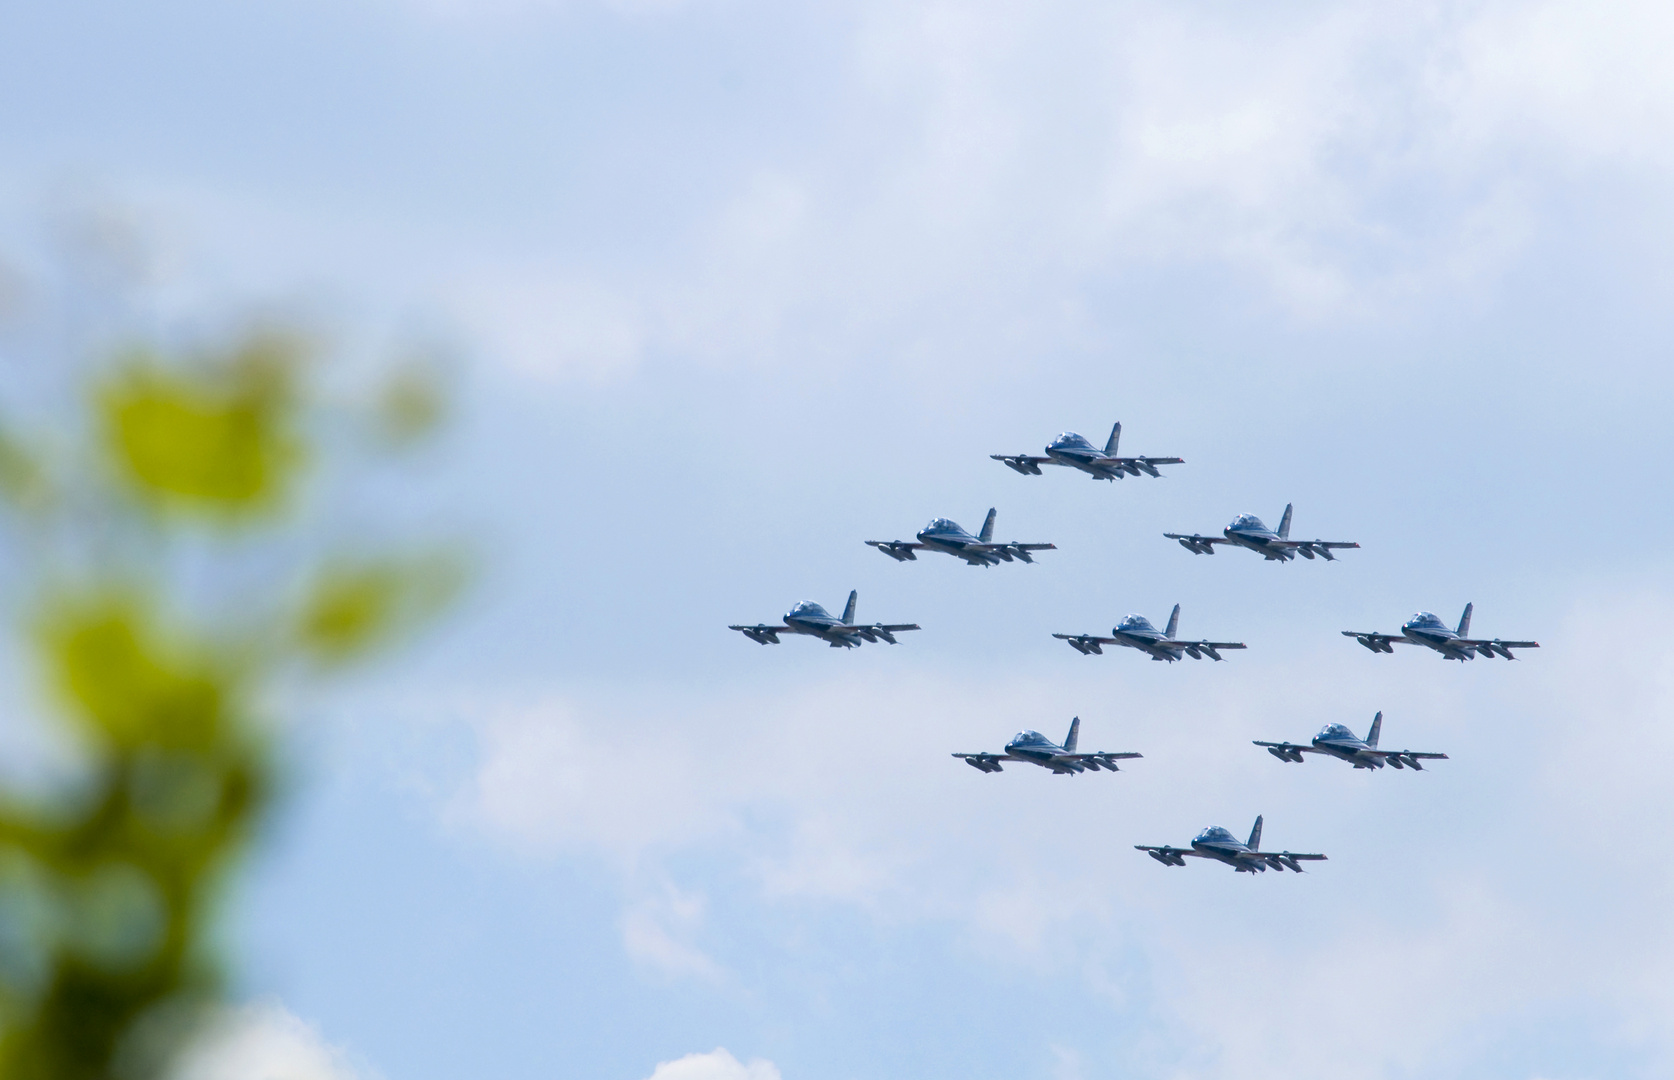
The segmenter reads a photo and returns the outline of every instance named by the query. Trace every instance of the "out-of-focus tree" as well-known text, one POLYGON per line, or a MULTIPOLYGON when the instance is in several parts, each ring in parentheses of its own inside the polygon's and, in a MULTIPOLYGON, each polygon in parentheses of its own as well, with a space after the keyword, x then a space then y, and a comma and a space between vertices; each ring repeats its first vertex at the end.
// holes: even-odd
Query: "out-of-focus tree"
MULTIPOLYGON (((320 437, 332 413, 311 394, 313 348, 299 335, 254 329, 204 356, 132 348, 99 367, 84 398, 85 423, 56 425, 55 438, 32 439, 0 421, 0 491, 12 529, 9 613, 36 662, 56 714, 72 732, 83 767, 54 792, 0 793, 0 1080, 140 1080, 160 1074, 220 995, 223 973, 211 930, 221 889, 275 802, 274 702, 369 653, 438 611, 460 581, 456 561, 434 551, 341 549, 298 523, 324 458, 346 451, 320 437)), ((412 440, 436 423, 442 400, 434 382, 415 369, 399 371, 360 417, 385 446, 412 440)))

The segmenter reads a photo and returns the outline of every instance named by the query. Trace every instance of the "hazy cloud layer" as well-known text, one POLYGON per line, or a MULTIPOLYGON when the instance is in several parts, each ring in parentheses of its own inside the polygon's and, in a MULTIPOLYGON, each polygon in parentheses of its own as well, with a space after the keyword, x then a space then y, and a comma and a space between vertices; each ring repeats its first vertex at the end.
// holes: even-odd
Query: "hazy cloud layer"
POLYGON ((1475 1030, 1554 1011, 1607 1009, 1619 1025, 1609 1035, 1667 1062, 1674 1046, 1654 1030, 1673 1003, 1658 981, 1674 960, 1674 933, 1646 898, 1674 890, 1668 865, 1634 850, 1640 828, 1674 815, 1674 800, 1654 776, 1674 743, 1664 720, 1674 708, 1674 600, 1666 595, 1591 595, 1521 663, 1451 665, 1415 650, 1374 658, 1343 638, 1286 658, 1264 642, 1218 666, 1184 664, 1111 701, 1103 688, 1143 658, 1115 655, 952 681, 937 676, 829 681, 776 695, 687 700, 679 710, 657 697, 475 709, 483 763, 452 813, 526 850, 602 859, 620 873, 625 893, 624 948, 669 976, 731 980, 702 892, 737 880, 766 905, 844 905, 891 926, 952 923, 974 948, 1085 981, 1088 994, 1128 981, 1113 972, 1138 954, 1156 995, 1147 1005, 1165 1040, 1195 1047, 1170 1076, 1384 1076, 1456 1058, 1475 1030), (1208 864, 1167 871, 1132 849, 1134 843, 1183 843, 1208 823, 1244 832, 1257 812, 1267 814, 1266 846, 1330 854, 1308 877, 1245 879, 1208 864), (947 756, 953 750, 999 750, 1009 717, 1059 738, 1073 710, 1083 717, 1083 747, 1144 752, 1120 773, 1058 778, 1022 765, 985 777, 947 756), (1362 773, 1328 760, 1283 766, 1249 744, 1252 738, 1304 740, 1329 720, 1365 730, 1375 709, 1385 709, 1384 744, 1451 754, 1422 773, 1362 773), (1253 1060, 1239 1048, 1300 1026, 1314 1032, 1280 1055, 1253 1060), (1404 1033, 1399 1040, 1366 1041, 1367 1024, 1404 1033))

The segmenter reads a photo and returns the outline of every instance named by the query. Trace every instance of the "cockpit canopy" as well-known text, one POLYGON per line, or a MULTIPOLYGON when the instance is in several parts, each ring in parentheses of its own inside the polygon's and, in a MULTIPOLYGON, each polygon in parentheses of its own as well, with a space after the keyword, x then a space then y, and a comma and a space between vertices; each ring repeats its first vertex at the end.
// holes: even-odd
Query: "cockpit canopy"
POLYGON ((1146 617, 1136 614, 1129 614, 1122 619, 1118 625, 1118 629, 1126 631, 1132 630, 1155 631, 1155 628, 1146 617))
POLYGON ((957 523, 945 518, 937 518, 930 521, 924 531, 928 533, 955 533, 964 531, 957 523))
POLYGON ((1029 730, 1024 730, 1017 733, 1011 741, 1011 745, 1038 746, 1048 746, 1052 745, 1049 739, 1037 731, 1029 730))
POLYGON ((1267 527, 1257 515, 1247 513, 1238 515, 1231 524, 1230 528, 1238 530, 1267 531, 1267 527))
POLYGON ((1411 616, 1406 625, 1428 627, 1445 628, 1445 624, 1434 614, 1426 611, 1421 611, 1411 616))
POLYGON ((1222 827, 1216 826, 1206 827, 1194 840, 1194 842, 1237 842, 1229 831, 1222 827))
POLYGON ((1316 738, 1323 739, 1353 739, 1357 738, 1351 730, 1342 724, 1332 723, 1321 729, 1316 738))
POLYGON ((787 615, 817 618, 831 618, 829 614, 820 604, 807 600, 796 603, 787 615))
POLYGON ((1052 448, 1061 449, 1093 449, 1090 443, 1080 434, 1073 432, 1063 432, 1051 444, 1052 448))

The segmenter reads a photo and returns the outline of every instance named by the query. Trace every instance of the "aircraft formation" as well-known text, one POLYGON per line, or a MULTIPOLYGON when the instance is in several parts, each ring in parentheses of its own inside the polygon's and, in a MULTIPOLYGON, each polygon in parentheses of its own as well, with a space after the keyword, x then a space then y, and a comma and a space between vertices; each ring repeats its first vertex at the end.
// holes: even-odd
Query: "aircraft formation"
MULTIPOLYGON (((1052 542, 993 541, 997 509, 990 508, 981 530, 974 536, 951 519, 936 517, 911 540, 868 540, 864 542, 899 563, 916 561, 920 552, 942 553, 986 569, 1009 562, 1034 563, 1033 552, 1057 550, 1052 542)), ((1182 457, 1120 456, 1121 423, 1117 422, 1102 451, 1076 432, 1063 432, 1045 447, 1043 456, 994 454, 989 456, 1024 476, 1043 476, 1043 464, 1075 469, 1097 480, 1163 476, 1157 466, 1184 464, 1182 457)), ((1427 610, 1411 615, 1396 633, 1348 630, 1341 632, 1374 653, 1395 653, 1394 644, 1420 645, 1461 664, 1477 657, 1516 660, 1512 650, 1538 648, 1538 641, 1469 637, 1473 604, 1467 603, 1455 630, 1427 610)), ((1276 530, 1251 513, 1238 514, 1218 535, 1163 532, 1193 554, 1214 554, 1216 545, 1248 549, 1279 565, 1297 559, 1337 561, 1333 552, 1360 548, 1358 541, 1291 539, 1292 505, 1286 506, 1276 530)), ((1140 752, 1079 751, 1080 717, 1075 717, 1061 744, 1034 730, 1021 730, 998 752, 958 752, 951 755, 985 774, 1002 772, 1005 763, 1025 763, 1061 775, 1118 770, 1117 761, 1142 758, 1140 752)), ((1380 748, 1383 713, 1378 711, 1364 739, 1339 722, 1326 724, 1308 743, 1251 740, 1281 762, 1301 763, 1307 753, 1340 760, 1357 769, 1423 770, 1422 761, 1446 760, 1446 753, 1380 748)), ((1183 658, 1223 660, 1222 652, 1247 649, 1246 643, 1177 638, 1181 609, 1176 603, 1162 631, 1144 616, 1130 613, 1113 626, 1110 635, 1053 633, 1082 655, 1101 655, 1107 645, 1132 649, 1154 660, 1172 663, 1183 658)), ((851 591, 841 620, 813 601, 799 601, 784 614, 782 624, 729 625, 757 643, 779 645, 781 634, 812 636, 835 648, 854 648, 866 643, 898 644, 895 634, 922 629, 915 623, 855 623, 857 591, 851 591)), ((1211 860, 1251 875, 1269 870, 1302 872, 1301 863, 1327 860, 1324 854, 1260 850, 1263 817, 1258 815, 1248 839, 1242 842, 1221 825, 1203 828, 1186 847, 1134 845, 1164 866, 1184 867, 1186 856, 1211 860)))

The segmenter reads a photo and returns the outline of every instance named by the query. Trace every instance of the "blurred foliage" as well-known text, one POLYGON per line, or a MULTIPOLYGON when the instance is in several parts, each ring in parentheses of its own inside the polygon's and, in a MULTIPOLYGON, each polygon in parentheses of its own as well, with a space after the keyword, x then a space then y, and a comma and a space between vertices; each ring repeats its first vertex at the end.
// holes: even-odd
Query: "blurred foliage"
POLYGON ((239 514, 269 505, 284 493, 303 455, 293 430, 295 406, 293 385, 305 347, 299 340, 270 332, 253 336, 228 356, 198 370, 173 370, 155 357, 141 352, 127 358, 120 375, 101 388, 98 404, 109 448, 139 495, 184 508, 239 514))
MULTIPOLYGON (((59 534, 91 531, 143 538, 118 557, 67 574, 48 548, 19 548, 42 565, 18 567, 26 593, 15 601, 20 629, 35 646, 44 678, 88 762, 83 775, 47 799, 0 794, 0 1080, 142 1080, 159 1074, 219 991, 219 965, 211 944, 211 922, 221 883, 270 810, 276 787, 263 690, 353 662, 440 610, 461 582, 457 561, 433 553, 296 555, 282 576, 293 586, 222 597, 222 615, 194 613, 171 583, 169 541, 210 545, 231 559, 240 547, 295 530, 295 497, 322 451, 309 441, 308 344, 297 336, 261 330, 213 356, 181 359, 142 349, 123 354, 91 390, 90 453, 61 460, 0 434, 0 496, 21 520, 61 517, 59 534), (95 480, 66 475, 77 460, 95 462, 95 480), (248 529, 203 529, 204 519, 245 523, 248 529), (49 497, 58 488, 81 491, 77 500, 49 497)), ((420 403, 412 387, 394 386, 411 438, 440 416, 440 401, 420 403)), ((278 544, 292 554, 313 544, 278 544)))

